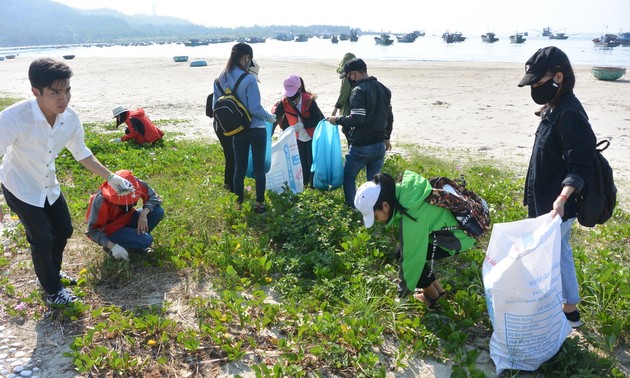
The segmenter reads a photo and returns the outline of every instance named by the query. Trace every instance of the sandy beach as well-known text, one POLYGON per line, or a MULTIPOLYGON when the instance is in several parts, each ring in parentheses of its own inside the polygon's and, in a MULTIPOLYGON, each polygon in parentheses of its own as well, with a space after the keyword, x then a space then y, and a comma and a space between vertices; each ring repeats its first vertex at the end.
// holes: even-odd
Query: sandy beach
MULTIPOLYGON (((534 113, 538 107, 530 98, 528 87, 520 88, 516 85, 524 73, 522 64, 500 63, 379 61, 367 60, 368 72, 391 89, 395 121, 392 142, 395 151, 414 143, 420 149, 447 148, 459 151, 477 152, 499 159, 524 174, 538 120, 534 113)), ((189 67, 189 63, 175 63, 169 58, 92 58, 80 56, 67 62, 73 70, 71 106, 78 111, 83 122, 111 122, 111 108, 122 104, 130 108, 143 107, 151 119, 185 119, 191 122, 160 126, 166 132, 178 132, 189 138, 216 139, 204 109, 206 96, 210 93, 213 80, 224 67, 226 60, 207 59, 207 67, 189 67)), ((624 100, 630 97, 630 79, 628 75, 614 82, 596 80, 591 75, 589 66, 575 66, 577 81, 575 92, 587 111, 598 139, 607 138, 613 143, 605 153, 615 171, 621 198, 628 192, 630 157, 627 152, 630 145, 630 104, 624 100)), ((301 74, 308 90, 318 95, 318 103, 325 114, 330 114, 336 100, 340 82, 336 73, 338 61, 304 60, 266 60, 257 60, 260 66, 260 87, 264 106, 269 108, 281 97, 283 80, 290 73, 301 74)), ((31 96, 27 73, 31 58, 19 57, 0 62, 0 95, 22 98, 31 96)))

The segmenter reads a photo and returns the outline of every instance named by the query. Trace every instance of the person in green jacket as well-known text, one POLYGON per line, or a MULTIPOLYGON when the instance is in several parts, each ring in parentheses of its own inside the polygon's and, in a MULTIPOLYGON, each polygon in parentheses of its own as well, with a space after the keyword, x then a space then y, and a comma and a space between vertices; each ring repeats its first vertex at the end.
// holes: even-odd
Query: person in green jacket
MULTIPOLYGON (((335 106, 331 114, 332 116, 336 116, 338 111, 341 116, 346 116, 350 114, 350 97, 352 89, 351 85, 346 77, 341 79, 341 84, 339 93, 338 98, 336 101, 335 106)), ((343 74, 344 72, 345 63, 357 57, 352 53, 349 52, 344 55, 337 68, 337 74, 343 74)), ((346 137, 349 146, 349 142, 347 137, 347 133, 349 130, 342 128, 342 132, 346 137)))
POLYGON ((400 237, 399 278, 398 292, 401 297, 406 297, 418 288, 422 289, 414 298, 424 301, 431 309, 435 306, 438 299, 446 293, 434 275, 434 260, 445 258, 469 249, 473 246, 476 240, 461 229, 456 218, 451 211, 445 208, 429 204, 425 200, 432 190, 429 181, 421 175, 407 170, 403 174, 401 179, 396 183, 390 174, 378 173, 372 181, 364 183, 357 191, 354 202, 356 207, 362 214, 366 228, 370 228, 375 220, 384 223, 388 227, 398 224, 400 237))

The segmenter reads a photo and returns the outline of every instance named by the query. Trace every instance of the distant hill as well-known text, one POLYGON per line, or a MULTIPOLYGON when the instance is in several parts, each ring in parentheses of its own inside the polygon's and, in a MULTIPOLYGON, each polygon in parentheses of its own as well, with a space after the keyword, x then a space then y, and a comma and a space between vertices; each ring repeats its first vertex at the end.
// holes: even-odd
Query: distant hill
POLYGON ((81 10, 48 0, 2 0, 0 7, 0 46, 13 46, 100 43, 112 43, 165 40, 169 41, 186 40, 191 38, 246 37, 272 37, 279 33, 292 32, 296 34, 331 33, 349 33, 349 26, 328 26, 324 25, 304 26, 262 26, 231 28, 210 28, 194 24, 186 20, 173 17, 140 15, 128 16, 111 9, 81 10))

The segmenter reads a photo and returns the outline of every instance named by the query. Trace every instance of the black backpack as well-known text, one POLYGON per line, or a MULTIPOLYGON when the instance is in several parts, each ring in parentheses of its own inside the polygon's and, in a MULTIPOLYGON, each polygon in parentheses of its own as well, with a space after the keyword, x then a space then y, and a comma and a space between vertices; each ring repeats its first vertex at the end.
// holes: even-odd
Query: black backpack
POLYGON ((243 78, 249 73, 243 73, 236 82, 232 91, 228 88, 224 91, 220 84, 218 78, 214 81, 221 94, 217 99, 214 105, 213 113, 215 121, 215 128, 218 132, 222 132, 226 136, 232 136, 249 128, 251 124, 251 117, 247 109, 235 95, 237 89, 243 78))
POLYGON ((471 236, 477 238, 481 237, 490 227, 491 220, 489 210, 486 201, 473 191, 466 188, 466 182, 462 175, 460 179, 454 180, 444 177, 440 177, 430 178, 429 181, 433 189, 431 193, 424 200, 433 205, 449 209, 457 219, 460 227, 462 229, 471 236))
POLYGON ((617 191, 613 177, 613 171, 605 157, 600 153, 608 148, 610 144, 610 140, 603 140, 596 144, 594 167, 594 174, 591 180, 585 184, 583 189, 578 195, 576 200, 578 211, 577 220, 582 226, 589 227, 593 227, 597 224, 603 224, 612 216, 616 203, 616 195, 617 191))

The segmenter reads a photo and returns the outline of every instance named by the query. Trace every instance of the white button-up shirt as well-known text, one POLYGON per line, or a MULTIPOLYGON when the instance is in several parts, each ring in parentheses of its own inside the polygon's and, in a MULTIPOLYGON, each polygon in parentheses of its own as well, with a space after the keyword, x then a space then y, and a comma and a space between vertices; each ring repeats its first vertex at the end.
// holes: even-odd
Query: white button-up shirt
POLYGON ((46 197, 51 205, 59 198, 61 191, 56 176, 55 158, 65 146, 77 161, 82 160, 93 154, 84 143, 84 130, 76 112, 68 106, 63 113, 58 115, 53 128, 49 125, 35 98, 14 104, 0 113, 0 154, 3 158, 0 167, 0 182, 15 196, 22 201, 31 205, 44 208, 46 197))

